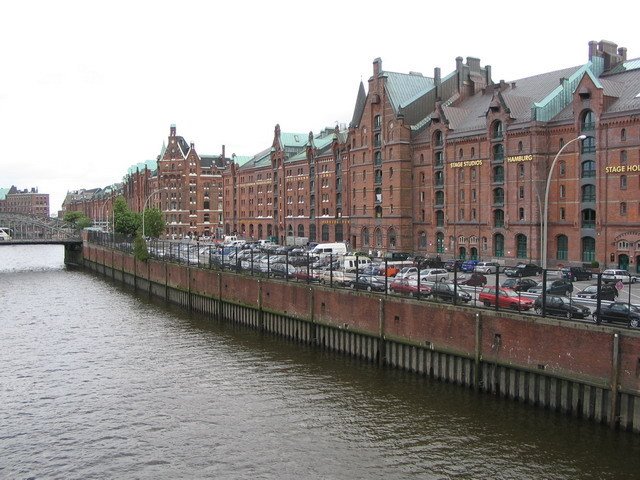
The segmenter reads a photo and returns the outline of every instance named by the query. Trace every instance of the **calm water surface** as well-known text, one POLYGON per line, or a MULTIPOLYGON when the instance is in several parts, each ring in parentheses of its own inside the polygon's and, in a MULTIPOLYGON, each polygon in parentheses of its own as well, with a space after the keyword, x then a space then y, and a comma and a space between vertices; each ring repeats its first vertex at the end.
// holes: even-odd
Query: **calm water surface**
POLYGON ((288 479, 448 479, 602 479, 640 478, 640 439, 636 435, 617 432, 556 414, 393 370, 384 369, 240 328, 205 320, 135 294, 101 278, 85 272, 64 269, 62 247, 36 246, 0 246, 0 479, 177 478, 288 479))

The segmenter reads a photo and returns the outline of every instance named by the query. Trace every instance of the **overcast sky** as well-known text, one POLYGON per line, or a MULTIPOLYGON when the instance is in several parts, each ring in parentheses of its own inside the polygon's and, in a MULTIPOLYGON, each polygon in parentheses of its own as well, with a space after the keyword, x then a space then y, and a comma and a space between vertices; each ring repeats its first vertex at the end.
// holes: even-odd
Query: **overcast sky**
POLYGON ((52 215, 59 209, 67 190, 100 187, 120 181, 130 165, 157 157, 171 125, 202 154, 219 154, 224 143, 227 155, 252 155, 271 144, 275 123, 279 123, 283 131, 307 133, 350 121, 360 80, 368 82, 374 58, 381 57, 384 70, 402 72, 417 71, 431 77, 435 66, 441 67, 443 77, 454 69, 456 56, 481 58, 481 65, 491 65, 493 80, 512 80, 587 62, 588 41, 606 39, 628 48, 628 58, 640 58, 639 4, 630 0, 602 4, 549 1, 522 2, 338 1, 121 1, 20 0, 2 2, 0 101, 0 187, 37 188, 50 196, 52 215))

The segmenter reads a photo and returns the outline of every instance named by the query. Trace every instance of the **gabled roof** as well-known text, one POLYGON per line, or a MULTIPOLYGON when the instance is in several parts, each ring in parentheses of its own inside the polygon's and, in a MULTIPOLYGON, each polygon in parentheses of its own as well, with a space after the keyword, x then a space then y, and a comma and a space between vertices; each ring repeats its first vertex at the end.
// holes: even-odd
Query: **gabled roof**
POLYGON ((389 99, 396 114, 398 109, 407 105, 423 95, 434 87, 434 80, 421 74, 417 73, 404 74, 400 73, 383 71, 379 76, 387 78, 386 85, 386 89, 389 95, 389 99))
POLYGON ((617 98, 609 107, 606 112, 620 112, 640 109, 640 59, 629 62, 624 62, 630 65, 639 64, 638 68, 633 69, 629 68, 621 73, 613 75, 608 75, 601 79, 605 94, 617 98))
MULTIPOLYGON (((270 165, 271 161, 271 148, 267 148, 250 158, 241 165, 240 165, 239 169, 257 168, 270 165)), ((238 158, 247 158, 235 156, 236 162, 238 164, 238 158)))

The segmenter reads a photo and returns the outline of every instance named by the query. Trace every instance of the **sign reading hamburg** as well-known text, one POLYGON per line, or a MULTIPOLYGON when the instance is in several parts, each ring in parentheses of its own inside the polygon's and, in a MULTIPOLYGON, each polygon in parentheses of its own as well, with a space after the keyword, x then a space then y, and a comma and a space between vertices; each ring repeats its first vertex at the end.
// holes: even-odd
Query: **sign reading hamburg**
POLYGON ((512 162, 517 162, 532 161, 534 156, 530 154, 528 155, 508 156, 507 158, 507 162, 514 163, 512 162))

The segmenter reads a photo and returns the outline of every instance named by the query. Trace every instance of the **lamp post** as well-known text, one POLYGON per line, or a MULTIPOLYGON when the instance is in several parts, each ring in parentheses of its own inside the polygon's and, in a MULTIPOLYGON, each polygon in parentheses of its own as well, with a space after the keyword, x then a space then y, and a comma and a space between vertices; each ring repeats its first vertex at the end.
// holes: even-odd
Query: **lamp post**
POLYGON ((145 201, 143 205, 142 220, 142 237, 145 238, 145 224, 144 220, 146 207, 147 203, 151 197, 157 193, 167 190, 169 189, 165 187, 154 191, 150 194, 148 196, 145 201))
MULTIPOLYGON (((112 198, 109 198, 105 200, 102 205, 100 215, 100 221, 104 223, 105 222, 105 218, 103 215, 104 211, 104 207, 108 204, 111 199, 112 198)), ((107 212, 107 216, 106 223, 107 229, 106 229, 108 232, 108 209, 107 212)))
POLYGON ((586 135, 581 135, 564 144, 556 155, 550 167, 547 179, 545 193, 544 205, 542 223, 542 268, 546 270, 547 266, 547 247, 548 225, 548 201, 550 185, 551 180, 554 167, 560 155, 568 145, 576 141, 586 139, 586 135))

